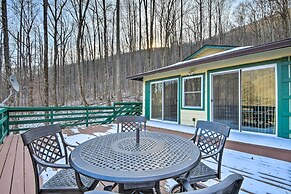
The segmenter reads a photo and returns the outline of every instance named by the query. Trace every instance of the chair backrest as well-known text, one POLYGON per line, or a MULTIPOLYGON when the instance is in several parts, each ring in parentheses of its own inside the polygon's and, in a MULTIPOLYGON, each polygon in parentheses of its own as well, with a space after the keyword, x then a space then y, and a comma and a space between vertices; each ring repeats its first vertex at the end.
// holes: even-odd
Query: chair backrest
MULTIPOLYGON (((230 131, 230 127, 220 123, 207 121, 203 121, 199 120, 200 121, 197 121, 196 129, 193 140, 194 142, 198 147, 202 153, 202 156, 212 154, 218 151, 222 154, 226 139, 229 135, 230 131)), ((218 154, 211 157, 217 161, 219 160, 219 154, 218 154)))
MULTIPOLYGON (((237 174, 232 174, 219 183, 214 185, 200 190, 196 190, 185 192, 182 193, 184 194, 238 194, 244 178, 241 175, 237 174)), ((85 192, 85 194, 114 194, 114 192, 104 191, 88 191, 90 192, 85 192)))
MULTIPOLYGON (((63 144, 63 137, 61 131, 61 129, 59 125, 50 125, 48 126, 44 126, 31 129, 28 131, 22 134, 21 135, 23 141, 25 146, 27 146, 31 155, 33 161, 35 161, 33 157, 33 155, 44 162, 53 163, 63 158, 65 158, 67 163, 67 152, 63 144)), ((44 169, 39 169, 39 171, 41 171, 44 169)))
POLYGON ((230 175, 222 181, 219 183, 209 187, 199 190, 187 192, 182 193, 185 194, 238 194, 244 178, 243 177, 242 175, 237 174, 234 174, 230 175))
POLYGON ((117 132, 123 132, 136 131, 134 130, 139 129, 141 131, 146 131, 146 117, 142 116, 118 116, 116 122, 117 120, 117 132))

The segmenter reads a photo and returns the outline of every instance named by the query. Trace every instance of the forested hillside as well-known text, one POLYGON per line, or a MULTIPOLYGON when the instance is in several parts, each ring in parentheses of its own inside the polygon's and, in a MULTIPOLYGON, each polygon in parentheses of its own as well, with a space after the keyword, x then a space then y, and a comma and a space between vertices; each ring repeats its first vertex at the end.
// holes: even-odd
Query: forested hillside
POLYGON ((20 91, 8 104, 12 106, 49 106, 103 104, 118 100, 140 100, 142 93, 142 82, 125 80, 127 76, 165 66, 182 60, 205 44, 233 45, 238 46, 262 44, 291 37, 291 23, 290 0, 247 0, 243 1, 235 0, 124 0, 45 0, 41 1, 33 0, 1 0, 0 68, 0 75, 1 101, 7 97, 9 93, 8 79, 11 74, 15 74, 20 84, 20 91))

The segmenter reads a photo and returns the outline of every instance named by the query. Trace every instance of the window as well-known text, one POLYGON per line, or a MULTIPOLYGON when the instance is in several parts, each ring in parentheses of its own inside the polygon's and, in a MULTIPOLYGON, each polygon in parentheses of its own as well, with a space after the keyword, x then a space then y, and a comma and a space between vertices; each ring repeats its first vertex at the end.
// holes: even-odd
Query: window
POLYGON ((203 75, 196 75, 198 76, 184 77, 183 80, 183 108, 188 108, 203 109, 203 97, 202 93, 203 89, 203 75))

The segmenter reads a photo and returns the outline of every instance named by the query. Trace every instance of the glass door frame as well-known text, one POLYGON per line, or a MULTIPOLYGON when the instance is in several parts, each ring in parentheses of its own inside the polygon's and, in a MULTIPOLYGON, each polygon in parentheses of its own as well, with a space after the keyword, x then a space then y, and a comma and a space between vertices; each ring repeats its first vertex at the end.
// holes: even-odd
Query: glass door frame
MULTIPOLYGON (((241 72, 244 71, 249 71, 263 69, 270 68, 274 68, 275 76, 275 90, 276 112, 275 120, 276 118, 275 133, 276 134, 255 133, 258 134, 274 136, 278 136, 278 93, 277 86, 278 82, 277 77, 277 64, 273 63, 275 64, 268 64, 259 66, 245 67, 230 70, 215 72, 209 74, 210 78, 210 83, 209 88, 210 96, 209 94, 210 100, 209 98, 210 104, 210 109, 209 107, 210 115, 210 121, 213 121, 213 100, 212 102, 213 96, 213 77, 214 75, 218 75, 232 73, 238 72, 239 97, 239 127, 238 131, 241 132, 248 133, 247 131, 243 131, 241 130, 242 120, 242 115, 241 106, 242 102, 241 89, 241 72)), ((254 132, 249 132, 252 133, 254 132)))
POLYGON ((156 81, 151 82, 150 85, 150 104, 149 102, 150 109, 149 107, 150 115, 150 120, 156 121, 160 121, 170 123, 178 124, 179 122, 179 102, 180 104, 179 97, 179 88, 180 84, 179 82, 179 78, 170 78, 172 79, 167 79, 156 81), (177 81, 177 120, 176 122, 172 121, 164 120, 164 85, 163 83, 168 81, 177 81), (162 120, 157 119, 153 118, 152 117, 152 84, 162 83, 162 120))

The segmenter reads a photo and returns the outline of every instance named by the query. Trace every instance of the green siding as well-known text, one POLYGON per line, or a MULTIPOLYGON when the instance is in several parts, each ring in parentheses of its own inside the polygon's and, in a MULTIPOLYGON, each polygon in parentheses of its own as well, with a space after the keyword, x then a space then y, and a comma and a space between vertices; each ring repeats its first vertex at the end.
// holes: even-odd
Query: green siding
POLYGON ((291 138, 290 120, 291 116, 291 109, 290 105, 291 99, 291 69, 291 64, 290 57, 288 61, 287 59, 278 62, 277 70, 278 69, 277 75, 278 85, 278 136, 280 137, 287 138, 291 138))
POLYGON ((149 82, 145 82, 145 115, 148 120, 150 119, 150 82, 148 81, 149 82))

